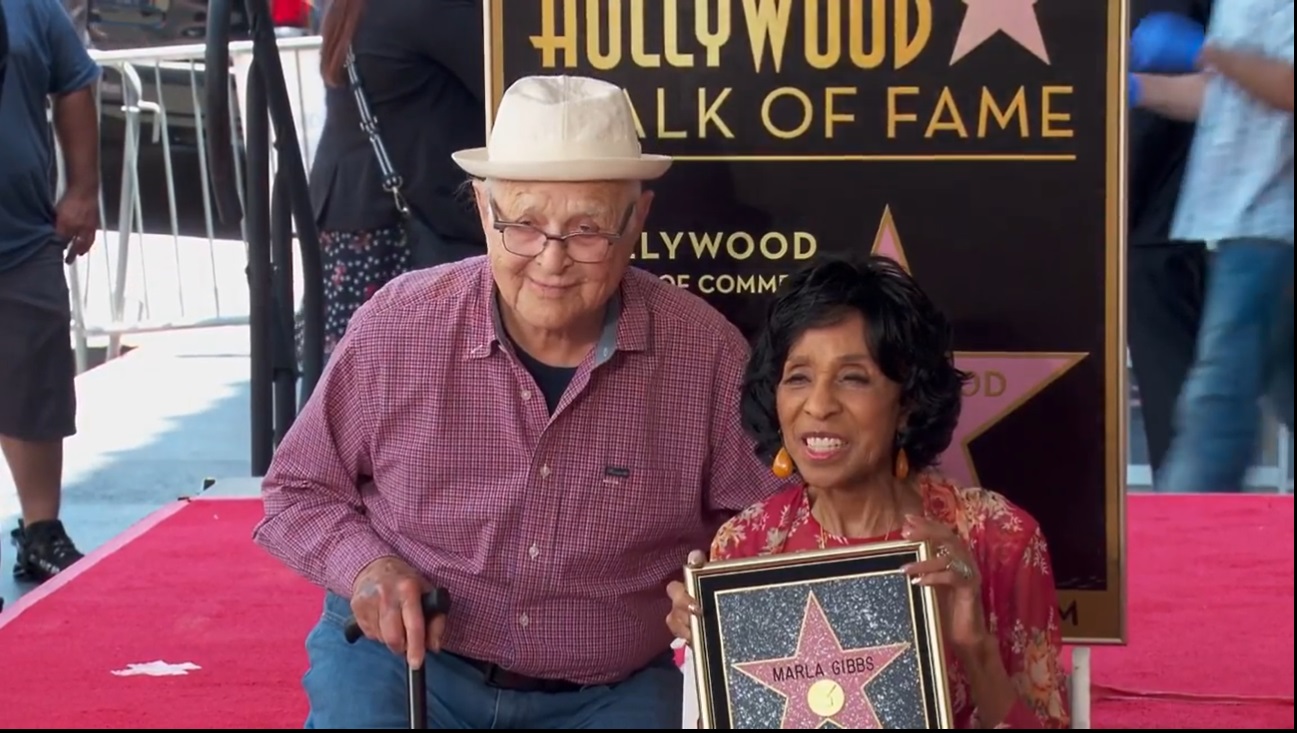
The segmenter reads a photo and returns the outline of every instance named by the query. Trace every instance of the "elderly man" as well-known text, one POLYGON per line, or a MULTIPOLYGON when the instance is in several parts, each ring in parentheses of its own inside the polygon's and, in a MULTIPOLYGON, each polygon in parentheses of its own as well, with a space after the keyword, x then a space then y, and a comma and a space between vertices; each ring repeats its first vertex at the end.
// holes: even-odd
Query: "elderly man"
POLYGON ((264 484, 266 512, 255 539, 294 570, 327 589, 323 618, 308 637, 310 728, 398 728, 406 724, 405 664, 426 664, 432 728, 679 728, 683 679, 672 661, 664 589, 691 550, 706 545, 719 521, 779 488, 742 433, 737 405, 747 345, 735 327, 698 298, 628 265, 653 198, 640 184, 666 173, 670 159, 641 154, 631 110, 621 89, 594 79, 532 76, 515 83, 503 97, 487 148, 458 152, 454 160, 473 177, 477 206, 489 244, 487 256, 400 276, 359 310, 312 398, 279 449, 264 484), (425 624, 417 597, 434 585, 447 588, 454 603, 448 618, 425 624), (342 628, 353 613, 367 638, 351 647, 342 628))

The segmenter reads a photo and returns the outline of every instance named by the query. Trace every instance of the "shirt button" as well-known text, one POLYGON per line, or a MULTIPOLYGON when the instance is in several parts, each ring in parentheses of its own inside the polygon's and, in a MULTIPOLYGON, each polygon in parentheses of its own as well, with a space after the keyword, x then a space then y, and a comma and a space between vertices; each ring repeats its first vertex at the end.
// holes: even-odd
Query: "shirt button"
POLYGON ((537 545, 533 544, 529 549, 528 553, 530 558, 534 560, 538 558, 540 551, 537 545))
POLYGON ((548 478, 552 472, 550 468, 547 464, 540 467, 540 476, 543 478, 548 478))
POLYGON ((528 614, 524 613, 520 615, 518 621, 520 626, 524 628, 529 627, 530 621, 528 614))
POLYGON ((521 391, 521 398, 525 403, 531 399, 532 395, 531 391, 527 390, 521 391))

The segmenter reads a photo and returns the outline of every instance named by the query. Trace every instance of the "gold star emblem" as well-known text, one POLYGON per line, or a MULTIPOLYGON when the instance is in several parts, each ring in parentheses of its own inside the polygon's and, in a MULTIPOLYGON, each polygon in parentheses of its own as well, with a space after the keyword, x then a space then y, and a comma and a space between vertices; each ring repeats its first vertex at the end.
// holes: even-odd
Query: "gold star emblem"
MULTIPOLYGON (((1019 352, 955 352, 956 366, 974 376, 972 382, 965 386, 961 416, 950 446, 940 459, 940 468, 949 478, 967 487, 980 486, 969 445, 1084 359, 1087 353, 1019 352)), ((909 273, 913 274, 890 209, 886 206, 871 250, 872 254, 886 256, 894 260, 909 273)))

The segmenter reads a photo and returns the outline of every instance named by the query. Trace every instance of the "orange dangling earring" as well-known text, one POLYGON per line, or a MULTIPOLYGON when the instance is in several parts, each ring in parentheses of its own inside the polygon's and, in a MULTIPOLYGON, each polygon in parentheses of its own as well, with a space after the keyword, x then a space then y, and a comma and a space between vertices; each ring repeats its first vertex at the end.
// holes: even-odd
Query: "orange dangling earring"
POLYGON ((772 471, 777 478, 782 479, 786 479, 792 476, 794 472, 794 464, 789 454, 785 448, 781 447, 775 457, 772 466, 772 471))
POLYGON ((907 454, 903 448, 899 449, 894 460, 894 476, 900 480, 904 480, 909 476, 910 468, 907 454))

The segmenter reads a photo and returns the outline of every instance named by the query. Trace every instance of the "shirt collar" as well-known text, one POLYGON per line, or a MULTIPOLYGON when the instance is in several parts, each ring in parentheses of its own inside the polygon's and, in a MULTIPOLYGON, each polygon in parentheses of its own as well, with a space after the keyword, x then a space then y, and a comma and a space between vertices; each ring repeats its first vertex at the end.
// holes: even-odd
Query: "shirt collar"
MULTIPOLYGON (((648 351, 651 345, 652 318, 643 290, 643 284, 629 271, 606 309, 601 335, 595 347, 595 366, 605 363, 618 351, 633 352, 648 351)), ((501 343, 505 333, 496 296, 496 288, 488 262, 484 259, 477 284, 481 297, 474 299, 472 306, 466 314, 469 348, 467 359, 478 359, 490 356, 501 343)))

